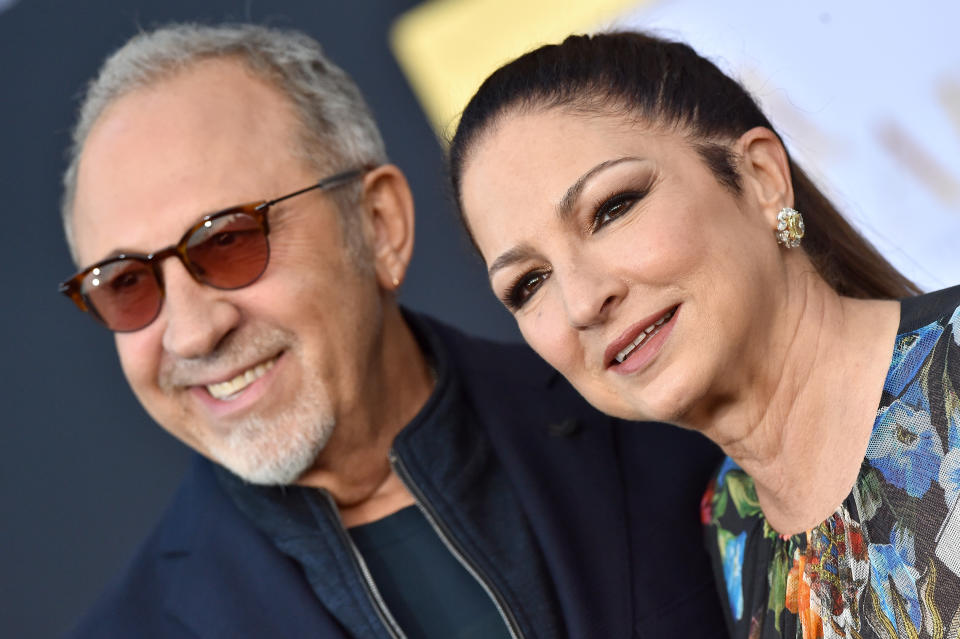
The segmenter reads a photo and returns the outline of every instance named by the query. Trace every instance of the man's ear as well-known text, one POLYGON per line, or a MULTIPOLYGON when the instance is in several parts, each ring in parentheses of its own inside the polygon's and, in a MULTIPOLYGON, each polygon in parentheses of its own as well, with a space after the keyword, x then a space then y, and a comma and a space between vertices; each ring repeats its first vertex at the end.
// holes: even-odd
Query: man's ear
POLYGON ((364 179, 364 201, 368 219, 368 239, 373 255, 378 282, 383 289, 392 291, 396 289, 403 280, 412 255, 414 239, 414 207, 412 194, 404 174, 394 165, 387 164, 379 166, 367 173, 364 179))
POLYGON ((755 127, 744 133, 735 144, 735 150, 740 158, 740 171, 743 179, 744 195, 751 197, 760 205, 770 224, 775 226, 777 214, 784 207, 794 207, 794 197, 788 157, 783 145, 777 135, 767 127, 755 127))

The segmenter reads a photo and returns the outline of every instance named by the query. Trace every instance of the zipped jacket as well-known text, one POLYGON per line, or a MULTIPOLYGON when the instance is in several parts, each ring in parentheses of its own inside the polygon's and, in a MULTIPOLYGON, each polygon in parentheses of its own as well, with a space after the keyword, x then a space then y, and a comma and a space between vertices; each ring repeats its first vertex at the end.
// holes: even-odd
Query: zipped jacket
MULTIPOLYGON (((497 344, 465 335, 426 318, 408 315, 408 322, 433 354, 439 383, 427 404, 394 441, 390 461, 443 541, 492 597, 512 635, 520 639, 666 637, 726 637, 723 617, 702 538, 698 504, 706 482, 721 457, 719 450, 699 435, 662 424, 627 422, 606 417, 588 406, 565 381, 525 346, 497 344), (428 417, 449 401, 463 402, 470 418, 455 425, 428 417)), ((380 600, 328 497, 305 499, 301 488, 286 488, 307 533, 292 535, 263 528, 264 510, 277 506, 275 500, 236 500, 221 468, 198 456, 167 512, 128 567, 75 629, 73 637, 270 637, 328 639, 403 637, 380 600)), ((253 492, 278 489, 245 486, 253 492)))

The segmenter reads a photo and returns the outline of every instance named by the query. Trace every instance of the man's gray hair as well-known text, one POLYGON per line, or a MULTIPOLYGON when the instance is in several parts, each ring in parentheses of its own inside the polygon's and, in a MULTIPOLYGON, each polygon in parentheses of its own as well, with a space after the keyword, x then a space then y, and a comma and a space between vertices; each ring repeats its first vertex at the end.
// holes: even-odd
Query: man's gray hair
MULTIPOLYGON (((72 217, 79 159, 86 139, 98 118, 112 102, 128 93, 168 77, 200 61, 216 58, 234 58, 279 89, 291 102, 300 121, 299 154, 321 173, 367 165, 378 165, 387 161, 383 140, 369 108, 353 80, 325 56, 319 44, 304 33, 246 24, 209 26, 194 24, 174 24, 151 31, 139 33, 106 60, 97 75, 88 85, 73 132, 63 184, 62 216, 65 234, 73 259, 77 261, 72 225, 72 217)), ((338 201, 347 245, 357 254, 363 252, 363 241, 357 216, 349 215, 349 205, 356 201, 360 186, 348 185, 334 192, 338 201)))

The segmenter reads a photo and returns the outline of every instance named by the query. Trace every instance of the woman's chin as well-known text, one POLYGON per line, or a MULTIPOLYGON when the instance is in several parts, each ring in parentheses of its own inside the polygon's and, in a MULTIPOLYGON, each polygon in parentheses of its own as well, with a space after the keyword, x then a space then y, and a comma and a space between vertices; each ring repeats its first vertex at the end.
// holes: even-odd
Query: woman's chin
POLYGON ((591 398, 587 393, 585 398, 596 408, 602 412, 613 417, 630 421, 651 421, 668 423, 682 427, 686 427, 684 417, 686 413, 683 402, 674 397, 655 397, 624 394, 591 398))
POLYGON ((596 409, 609 416, 630 421, 650 421, 663 422, 689 428, 687 424, 692 397, 703 395, 695 391, 700 387, 698 378, 691 378, 690 373, 686 371, 683 375, 670 374, 658 376, 653 382, 641 383, 617 378, 601 380, 593 376, 578 376, 566 375, 567 379, 578 393, 596 409))
POLYGON ((580 392, 590 404, 603 413, 616 418, 632 421, 664 421, 653 415, 657 414, 638 398, 627 397, 620 395, 597 394, 588 392, 580 392))

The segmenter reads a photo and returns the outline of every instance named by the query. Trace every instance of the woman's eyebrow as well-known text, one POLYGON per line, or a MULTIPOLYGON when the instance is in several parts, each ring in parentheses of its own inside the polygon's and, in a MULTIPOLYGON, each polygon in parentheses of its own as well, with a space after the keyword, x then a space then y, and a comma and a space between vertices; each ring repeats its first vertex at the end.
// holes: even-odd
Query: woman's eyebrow
MULTIPOLYGON (((577 179, 564 194, 556 208, 558 216, 563 219, 571 215, 577 200, 589 181, 598 174, 622 163, 629 162, 643 162, 642 158, 631 156, 627 156, 604 161, 591 168, 577 179)), ((505 267, 527 259, 536 252, 533 248, 526 244, 521 244, 506 251, 496 258, 488 269, 488 278, 492 279, 494 273, 505 267)))
POLYGON ((507 266, 527 259, 536 252, 528 244, 521 244, 506 251, 496 258, 488 269, 488 278, 492 279, 495 272, 507 266))
POLYGON ((556 208, 558 217, 562 220, 571 215, 577 200, 586 186, 588 182, 598 174, 612 167, 625 162, 636 161, 636 162, 643 161, 640 157, 627 156, 615 159, 603 161, 590 169, 576 180, 569 188, 561 199, 556 208))

